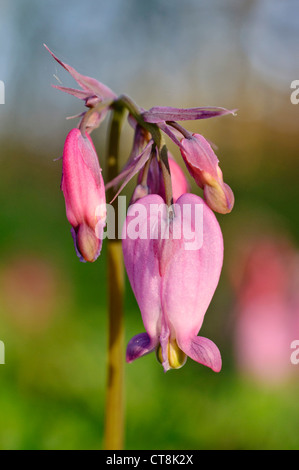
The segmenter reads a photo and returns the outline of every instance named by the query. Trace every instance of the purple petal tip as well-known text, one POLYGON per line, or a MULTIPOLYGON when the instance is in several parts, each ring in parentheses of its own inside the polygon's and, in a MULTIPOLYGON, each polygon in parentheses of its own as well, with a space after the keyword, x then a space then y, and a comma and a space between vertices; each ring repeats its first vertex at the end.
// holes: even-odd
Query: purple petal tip
POLYGON ((129 363, 140 357, 141 357, 151 352, 155 349, 155 345, 147 333, 142 333, 133 337, 129 342, 127 347, 126 356, 126 361, 129 363))

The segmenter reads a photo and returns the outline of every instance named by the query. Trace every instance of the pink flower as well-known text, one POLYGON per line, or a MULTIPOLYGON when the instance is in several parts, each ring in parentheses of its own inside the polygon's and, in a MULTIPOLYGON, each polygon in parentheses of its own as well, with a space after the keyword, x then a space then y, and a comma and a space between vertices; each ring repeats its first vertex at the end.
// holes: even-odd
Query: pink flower
POLYGON ((180 166, 171 155, 169 152, 169 164, 172 182, 173 202, 175 203, 180 196, 188 192, 190 188, 187 180, 185 176, 183 171, 180 166))
POLYGON ((184 194, 176 201, 174 218, 168 222, 168 210, 162 198, 157 195, 150 195, 143 198, 129 208, 123 235, 123 249, 125 265, 131 285, 140 309, 146 333, 139 334, 131 339, 127 348, 127 363, 135 359, 155 350, 158 358, 163 365, 165 371, 183 366, 188 356, 218 372, 221 368, 221 357, 217 346, 209 339, 197 336, 219 280, 223 259, 223 241, 220 227, 214 214, 199 196, 191 194, 184 194), (136 211, 138 214, 138 226, 142 232, 138 237, 132 236, 132 225, 136 227, 136 211))
POLYGON ((271 235, 264 239, 262 234, 259 234, 258 239, 242 244, 242 251, 236 253, 236 261, 231 268, 236 297, 235 308, 235 315, 234 348, 236 364, 241 373, 263 385, 281 385, 291 378, 294 368, 290 360, 291 352, 291 344, 294 339, 298 339, 298 308, 294 302, 294 294, 292 287, 294 280, 298 281, 298 275, 295 270, 296 252, 287 239, 277 238, 271 235))
POLYGON ((76 251, 81 261, 95 261, 100 254, 102 242, 102 235, 105 224, 106 215, 105 196, 105 188, 97 155, 90 136, 83 137, 79 129, 72 129, 67 136, 64 147, 63 156, 63 173, 61 185, 65 200, 66 212, 67 218, 72 227, 72 233, 76 251))
POLYGON ((202 136, 198 134, 194 134, 188 138, 183 138, 181 141, 181 153, 188 170, 200 188, 201 187, 204 191, 204 199, 212 210, 223 214, 231 212, 234 204, 234 196, 232 190, 227 184, 223 182, 223 177, 222 172, 219 166, 219 161, 207 140, 202 136))

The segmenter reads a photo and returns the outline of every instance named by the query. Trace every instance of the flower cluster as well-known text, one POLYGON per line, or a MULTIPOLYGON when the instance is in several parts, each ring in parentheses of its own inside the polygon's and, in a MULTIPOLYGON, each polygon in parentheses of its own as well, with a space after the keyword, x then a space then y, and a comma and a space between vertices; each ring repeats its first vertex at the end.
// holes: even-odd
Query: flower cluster
POLYGON ((56 88, 83 100, 87 110, 79 115, 80 120, 77 128, 71 130, 66 140, 63 155, 63 169, 62 188, 65 200, 67 219, 71 225, 76 251, 82 261, 95 261, 100 253, 106 216, 105 201, 105 190, 115 188, 113 201, 133 177, 137 176, 137 183, 131 198, 123 230, 125 234, 122 238, 124 260, 127 273, 141 313, 146 332, 136 335, 128 344, 126 357, 129 362, 154 350, 165 371, 178 368, 185 364, 187 356, 217 371, 221 370, 221 355, 216 345, 209 339, 197 336, 219 280, 223 261, 223 241, 220 226, 213 211, 225 214, 233 210, 234 198, 231 188, 224 182, 218 160, 210 144, 202 135, 192 134, 178 123, 182 121, 205 119, 235 113, 224 108, 206 107, 184 109, 169 107, 154 107, 148 110, 141 109, 127 96, 117 96, 106 86, 94 79, 80 74, 49 51, 57 62, 70 73, 81 89, 56 86, 56 88), (119 174, 104 186, 100 165, 90 135, 100 124, 108 112, 123 109, 128 112, 128 121, 134 131, 133 146, 127 162, 119 174), (167 149, 165 135, 176 144, 188 171, 196 183, 203 191, 202 197, 190 193, 190 186, 181 167, 167 149), (139 232, 133 237, 126 236, 128 227, 136 218, 137 213, 139 232), (193 238, 193 249, 187 249, 191 234, 193 238))

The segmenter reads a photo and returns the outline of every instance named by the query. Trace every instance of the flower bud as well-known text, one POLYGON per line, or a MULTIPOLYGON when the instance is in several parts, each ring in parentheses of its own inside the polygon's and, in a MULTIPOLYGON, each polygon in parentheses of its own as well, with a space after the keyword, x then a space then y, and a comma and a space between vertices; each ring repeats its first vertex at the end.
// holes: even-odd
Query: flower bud
POLYGON ((211 209, 215 211, 223 214, 231 212, 234 204, 234 196, 232 190, 227 184, 223 182, 223 175, 219 165, 219 161, 207 140, 202 136, 198 134, 194 134, 189 138, 183 138, 181 141, 183 148, 181 148, 181 153, 189 172, 196 182, 204 191, 204 199, 211 209))
POLYGON ((63 174, 61 188, 64 194, 67 218, 72 227, 72 233, 76 251, 81 261, 87 261, 91 262, 96 260, 100 253, 102 244, 102 235, 106 217, 105 202, 105 188, 97 155, 90 136, 83 137, 79 129, 72 129, 68 135, 64 145, 63 158, 63 174))
POLYGON ((76 234, 76 241, 78 250, 81 254, 85 261, 91 262, 95 260, 98 255, 99 245, 100 241, 97 237, 94 230, 87 225, 83 223, 78 226, 78 230, 76 234))

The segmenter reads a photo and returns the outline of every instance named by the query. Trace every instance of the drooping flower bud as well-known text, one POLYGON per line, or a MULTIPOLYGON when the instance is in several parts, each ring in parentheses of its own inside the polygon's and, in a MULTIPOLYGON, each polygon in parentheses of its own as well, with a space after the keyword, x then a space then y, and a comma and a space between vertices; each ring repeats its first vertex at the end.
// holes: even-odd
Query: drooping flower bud
POLYGON ((223 182, 223 175, 219 165, 219 161, 208 141, 202 136, 198 134, 194 134, 189 138, 183 138, 181 141, 181 153, 189 172, 199 186, 203 189, 205 200, 211 209, 215 211, 223 214, 231 212, 234 204, 234 196, 232 190, 227 184, 223 182))
POLYGON ((63 173, 61 185, 65 200, 66 212, 67 218, 72 227, 72 233, 77 254, 81 261, 87 261, 92 262, 96 260, 100 253, 102 244, 102 235, 105 224, 106 214, 105 188, 97 155, 90 136, 83 137, 79 129, 71 129, 68 135, 65 142, 63 154, 63 173))
POLYGON ((123 235, 123 249, 125 265, 132 288, 139 306, 146 331, 132 338, 127 346, 127 363, 135 359, 155 350, 158 358, 166 371, 172 368, 177 369, 184 365, 187 356, 217 371, 221 370, 221 357, 217 346, 209 339, 197 336, 219 280, 223 259, 223 241, 220 227, 214 214, 199 196, 187 193, 181 196, 174 206, 174 217, 169 221, 167 205, 159 195, 147 195, 129 208, 123 235), (142 232, 136 238, 134 230, 138 226, 142 232), (137 212, 138 224, 135 222, 137 212))

